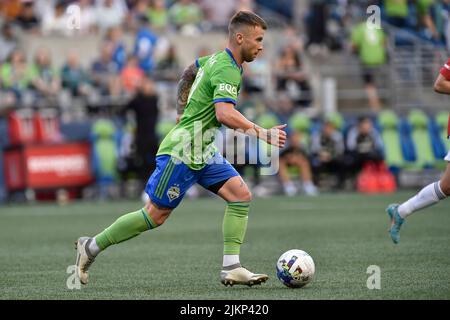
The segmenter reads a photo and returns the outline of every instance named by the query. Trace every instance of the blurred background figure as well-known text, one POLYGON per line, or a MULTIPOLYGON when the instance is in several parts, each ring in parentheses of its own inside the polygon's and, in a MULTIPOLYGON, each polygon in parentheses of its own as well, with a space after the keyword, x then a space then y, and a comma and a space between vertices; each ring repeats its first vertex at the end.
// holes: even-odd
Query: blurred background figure
POLYGON ((113 43, 109 42, 104 42, 101 47, 100 57, 95 61, 93 63, 91 67, 91 75, 92 83, 99 91, 102 96, 119 96, 121 92, 121 85, 119 75, 119 67, 117 63, 113 60, 113 53, 114 47, 113 43))
POLYGON ((299 51, 292 46, 289 45, 283 48, 275 64, 276 88, 279 91, 283 91, 288 92, 290 98, 296 102, 296 106, 307 107, 309 106, 312 100, 312 91, 310 87, 308 76, 303 69, 299 51))
POLYGON ((169 16, 176 29, 180 31, 181 33, 186 34, 194 35, 199 33, 200 29, 200 24, 203 18, 203 13, 199 5, 195 2, 191 0, 180 0, 171 5, 169 12, 169 16))
POLYGON ((19 49, 14 51, 10 54, 9 58, 6 62, 1 65, 0 70, 0 77, 1 85, 2 89, 10 94, 9 96, 16 102, 20 102, 24 94, 30 87, 29 66, 27 62, 25 54, 22 50, 19 49))
POLYGON ((14 33, 12 25, 10 23, 6 23, 1 27, 0 38, 0 64, 6 61, 9 56, 10 56, 12 52, 18 48, 18 39, 16 35, 14 33))
POLYGON ((34 61, 30 68, 30 76, 32 88, 33 88, 38 96, 47 99, 54 99, 58 96, 61 86, 59 74, 52 64, 52 62, 49 50, 46 48, 42 47, 37 50, 34 61))
POLYGON ((22 6, 19 14, 16 18, 16 22, 21 28, 27 32, 34 33, 38 33, 39 29, 39 20, 35 13, 34 9, 34 5, 33 1, 22 1, 23 5, 22 6))
POLYGON ((387 57, 386 50, 386 38, 382 29, 373 28, 368 26, 365 20, 353 27, 351 38, 352 48, 356 54, 357 54, 361 64, 362 74, 369 103, 369 105, 372 111, 377 112, 381 111, 382 104, 379 97, 376 81, 377 75, 385 65, 387 57))
POLYGON ((357 125, 350 129, 347 139, 347 154, 346 158, 350 162, 349 166, 352 173, 357 174, 362 169, 364 165, 370 162, 377 165, 384 160, 383 149, 383 145, 381 137, 374 127, 372 120, 368 117, 363 116, 358 119, 357 125))
POLYGON ((98 28, 101 33, 105 33, 109 28, 115 27, 120 25, 124 22, 127 13, 127 9, 126 5, 123 0, 96 0, 96 20, 98 28))
POLYGON ((152 72, 155 64, 154 59, 154 55, 156 47, 158 40, 158 36, 152 31, 150 27, 150 23, 147 17, 144 16, 140 18, 140 26, 139 30, 136 35, 135 41, 134 54, 137 58, 139 63, 139 67, 149 76, 152 72))
POLYGON ((147 17, 149 21, 151 21, 152 26, 154 30, 160 33, 167 31, 170 26, 169 20, 168 11, 165 5, 165 0, 151 0, 149 8, 147 12, 147 17))
POLYGON ((320 176, 326 173, 334 175, 337 177, 336 183, 332 187, 333 189, 338 190, 343 188, 345 177, 344 155, 345 147, 343 136, 341 132, 337 130, 336 125, 332 120, 326 119, 324 122, 321 130, 312 135, 311 151, 312 159, 312 166, 315 178, 320 188, 320 176))
POLYGON ((142 182, 142 189, 155 168, 155 160, 156 154, 159 144, 159 138, 156 131, 156 125, 159 114, 158 103, 158 96, 156 90, 154 81, 150 78, 144 77, 141 82, 134 97, 132 99, 126 106, 124 111, 133 110, 136 127, 135 137, 136 153, 135 163, 138 175, 138 179, 142 182))
POLYGON ((129 55, 127 63, 120 73, 121 82, 124 89, 128 94, 133 94, 136 92, 145 76, 144 71, 138 66, 138 60, 135 56, 129 55))
POLYGON ((301 143, 301 137, 299 133, 295 131, 288 132, 289 140, 284 149, 280 151, 279 168, 279 177, 281 181, 284 193, 289 196, 293 196, 297 194, 298 190, 290 175, 289 169, 294 168, 303 187, 304 193, 309 196, 313 196, 318 195, 318 190, 313 182, 312 172, 307 153, 301 143))
POLYGON ((68 54, 66 62, 63 66, 61 70, 61 75, 62 87, 69 90, 71 94, 75 97, 86 97, 89 95, 91 87, 91 82, 88 74, 80 63, 78 52, 73 51, 68 54))

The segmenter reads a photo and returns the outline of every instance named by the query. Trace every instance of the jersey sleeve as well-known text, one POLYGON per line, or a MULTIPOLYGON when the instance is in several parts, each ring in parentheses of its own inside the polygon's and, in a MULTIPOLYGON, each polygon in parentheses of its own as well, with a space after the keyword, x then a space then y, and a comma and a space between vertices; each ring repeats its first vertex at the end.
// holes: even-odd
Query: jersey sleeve
POLYGON ((443 65, 440 70, 440 73, 445 79, 450 81, 450 57, 444 65, 443 65))
POLYGON ((210 55, 206 56, 200 57, 195 60, 195 64, 197 68, 203 67, 203 66, 211 56, 212 55, 210 55))
POLYGON ((213 103, 222 102, 227 102, 232 103, 236 105, 241 79, 241 75, 239 70, 232 66, 227 67, 223 67, 219 68, 213 71, 211 78, 211 85, 213 89, 213 103))

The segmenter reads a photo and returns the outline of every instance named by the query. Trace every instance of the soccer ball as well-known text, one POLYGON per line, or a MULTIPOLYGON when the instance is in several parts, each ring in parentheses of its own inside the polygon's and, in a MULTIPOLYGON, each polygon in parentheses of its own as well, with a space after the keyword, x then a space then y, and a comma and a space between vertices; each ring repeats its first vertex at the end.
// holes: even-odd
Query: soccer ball
POLYGON ((296 249, 292 249, 282 254, 278 259, 276 269, 278 278, 282 283, 288 287, 293 288, 298 288, 302 287, 311 282, 314 276, 315 272, 315 266, 314 262, 312 258, 309 254, 304 251, 296 249))

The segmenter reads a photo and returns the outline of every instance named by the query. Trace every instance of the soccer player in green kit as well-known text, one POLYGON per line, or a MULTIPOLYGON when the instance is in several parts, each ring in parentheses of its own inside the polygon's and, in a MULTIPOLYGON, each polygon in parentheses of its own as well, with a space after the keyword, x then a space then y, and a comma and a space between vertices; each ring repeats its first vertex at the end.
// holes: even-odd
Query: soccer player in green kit
POLYGON ((119 243, 134 237, 145 231, 161 226, 181 201, 187 190, 196 183, 217 194, 227 202, 223 222, 224 255, 220 280, 225 285, 241 284, 249 286, 265 282, 269 277, 264 274, 255 274, 241 266, 239 255, 247 227, 249 209, 252 196, 246 184, 229 162, 218 152, 213 142, 216 129, 223 124, 232 129, 238 129, 249 135, 259 138, 276 147, 283 147, 286 140, 285 125, 276 126, 270 129, 263 129, 245 118, 235 107, 240 87, 243 62, 252 62, 263 48, 263 38, 267 26, 264 20, 252 12, 240 11, 233 16, 229 24, 229 36, 227 48, 210 56, 202 57, 198 59, 184 71, 178 86, 177 109, 178 113, 177 124, 164 139, 159 148, 156 159, 156 169, 150 177, 145 190, 150 199, 143 209, 123 215, 102 232, 93 237, 81 237, 76 241, 77 257, 77 274, 82 284, 88 283, 88 269, 98 254, 111 245, 119 243))

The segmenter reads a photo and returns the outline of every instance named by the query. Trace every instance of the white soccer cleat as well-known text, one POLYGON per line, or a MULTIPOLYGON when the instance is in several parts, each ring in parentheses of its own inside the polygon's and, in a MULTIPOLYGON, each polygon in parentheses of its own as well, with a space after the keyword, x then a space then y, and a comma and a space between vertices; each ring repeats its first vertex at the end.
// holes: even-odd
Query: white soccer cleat
POLYGON ((227 286, 232 286, 235 284, 246 285, 250 286, 260 284, 265 282, 268 280, 268 276, 265 274, 255 274, 251 272, 245 268, 240 266, 230 270, 222 270, 220 275, 221 283, 227 286))
POLYGON ((76 263, 77 269, 77 275, 80 281, 84 285, 88 283, 88 270, 90 266, 95 260, 95 256, 92 255, 87 248, 92 238, 86 237, 81 237, 75 242, 77 253, 76 263))

